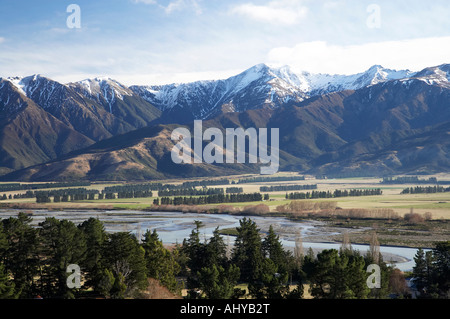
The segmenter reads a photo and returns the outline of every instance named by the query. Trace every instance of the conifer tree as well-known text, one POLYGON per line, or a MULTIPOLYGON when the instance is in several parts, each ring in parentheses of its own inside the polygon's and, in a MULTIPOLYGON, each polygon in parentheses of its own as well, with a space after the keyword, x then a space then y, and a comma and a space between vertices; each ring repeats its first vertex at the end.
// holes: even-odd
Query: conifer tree
POLYGON ((82 232, 72 221, 66 220, 59 220, 53 217, 47 217, 44 222, 40 223, 39 237, 41 242, 40 251, 42 258, 41 262, 42 274, 43 294, 48 297, 53 297, 74 298, 73 291, 67 285, 67 278, 69 275, 66 268, 71 264, 83 265, 84 259, 84 255, 86 251, 86 242, 82 232))
MULTIPOLYGON (((145 260, 145 250, 139 244, 135 236, 128 232, 118 232, 109 235, 104 246, 104 264, 113 274, 115 278, 114 290, 121 291, 124 284, 126 286, 126 290, 124 296, 136 296, 140 289, 144 289, 148 286, 147 279, 147 272, 145 260)), ((122 294, 117 295, 122 297, 122 294)))
POLYGON ((7 249, 3 254, 3 258, 5 271, 12 274, 15 290, 20 298, 27 298, 32 297, 36 289, 37 283, 35 279, 38 274, 39 261, 37 247, 38 243, 37 230, 31 226, 32 219, 24 213, 20 212, 17 217, 12 217, 2 220, 3 230, 6 237, 7 245, 7 249))
POLYGON ((11 299, 15 297, 14 283, 10 279, 10 274, 7 273, 3 264, 0 263, 0 299, 11 299))
POLYGON ((236 292, 234 287, 236 285, 240 275, 240 272, 238 267, 232 264, 226 269, 219 265, 214 264, 210 267, 206 267, 202 268, 198 275, 199 286, 200 290, 204 293, 206 298, 211 299, 230 299, 234 296, 236 292))
POLYGON ((99 284, 103 277, 104 266, 102 264, 102 260, 103 246, 107 237, 103 223, 99 219, 91 217, 78 226, 84 235, 86 242, 86 253, 82 267, 86 276, 86 281, 85 286, 92 287, 95 291, 99 291, 99 284))
POLYGON ((159 280, 161 284, 168 288, 171 292, 177 292, 178 286, 176 276, 180 272, 180 267, 171 253, 171 252, 164 247, 162 241, 161 242, 155 229, 153 232, 147 231, 144 235, 144 239, 142 245, 144 249, 147 272, 147 276, 159 280))
POLYGON ((240 225, 237 229, 238 234, 235 240, 232 257, 232 263, 238 266, 241 272, 240 280, 246 282, 252 282, 258 279, 262 269, 263 265, 262 243, 258 228, 255 222, 250 219, 245 218, 239 221, 240 225))
POLYGON ((432 253, 435 259, 434 268, 434 276, 437 286, 438 290, 439 298, 450 298, 450 241, 436 243, 435 248, 433 248, 432 253))
POLYGON ((219 232, 218 226, 213 232, 213 236, 211 237, 206 245, 205 250, 207 267, 211 267, 212 265, 221 266, 226 268, 228 262, 227 255, 227 246, 219 232))
POLYGON ((414 257, 415 265, 413 268, 413 275, 415 279, 415 283, 418 291, 422 293, 424 288, 426 287, 428 283, 427 268, 427 264, 425 258, 425 253, 423 249, 419 248, 416 253, 414 257))

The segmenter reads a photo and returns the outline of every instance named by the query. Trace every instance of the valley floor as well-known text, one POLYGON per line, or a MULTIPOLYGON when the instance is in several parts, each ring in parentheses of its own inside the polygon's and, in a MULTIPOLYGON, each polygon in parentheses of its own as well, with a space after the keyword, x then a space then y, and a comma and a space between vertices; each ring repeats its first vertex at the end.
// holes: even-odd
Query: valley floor
MULTIPOLYGON (((327 234, 335 234, 324 236, 324 232, 318 232, 316 236, 309 237, 307 241, 338 242, 343 241, 343 234, 348 235, 351 243, 369 243, 371 234, 375 230, 381 245, 430 248, 437 241, 450 240, 450 192, 422 194, 400 194, 404 188, 418 186, 414 184, 381 184, 381 178, 361 178, 323 179, 307 178, 302 181, 251 183, 228 185, 215 185, 210 187, 214 188, 236 186, 243 188, 244 193, 260 192, 260 186, 283 185, 296 185, 317 184, 317 191, 326 191, 358 189, 382 189, 382 195, 372 196, 361 196, 319 199, 308 199, 300 201, 327 202, 334 202, 336 209, 334 214, 325 215, 312 211, 295 213, 287 211, 281 211, 280 207, 289 204, 292 200, 286 200, 286 191, 268 192, 270 199, 262 202, 229 203, 225 204, 239 210, 249 206, 261 204, 267 205, 271 211, 264 214, 268 216, 282 216, 299 220, 317 220, 322 222, 329 228, 327 234), (371 213, 360 217, 346 217, 339 216, 339 211, 359 210, 371 213), (389 218, 375 215, 384 209, 392 211, 399 218, 389 218), (415 214, 420 219, 405 219, 407 214, 415 214)), ((157 206, 151 208, 158 192, 154 192, 154 197, 144 198, 89 200, 67 202, 38 204, 34 198, 28 199, 8 199, 0 201, 0 218, 2 209, 18 209, 23 210, 46 209, 58 211, 63 210, 94 210, 98 211, 113 210, 158 210, 157 206)), ((93 184, 86 188, 102 190, 106 186, 113 184, 93 184)), ((193 207, 192 212, 196 209, 202 210, 220 206, 220 204, 193 207)), ((450 175, 436 175, 438 180, 450 180, 450 175)), ((179 183, 184 181, 162 181, 162 183, 179 183)), ((241 176, 225 177, 238 180, 241 176)), ((295 173, 279 173, 279 175, 292 175, 295 173)), ((7 196, 18 192, 5 192, 7 196)), ((187 207, 180 207, 181 211, 187 207)))

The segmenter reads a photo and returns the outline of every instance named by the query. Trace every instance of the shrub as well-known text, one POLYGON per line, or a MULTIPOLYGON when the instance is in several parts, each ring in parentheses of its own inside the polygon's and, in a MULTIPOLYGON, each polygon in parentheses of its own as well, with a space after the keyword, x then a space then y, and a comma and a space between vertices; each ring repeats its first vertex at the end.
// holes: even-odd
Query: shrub
POLYGON ((404 220, 409 223, 414 224, 419 224, 424 222, 425 220, 425 218, 421 215, 417 213, 412 213, 412 212, 404 215, 404 220))
POLYGON ((246 214, 257 215, 262 215, 266 214, 270 212, 270 208, 267 205, 263 204, 259 204, 257 205, 249 206, 245 206, 242 211, 242 213, 246 214))

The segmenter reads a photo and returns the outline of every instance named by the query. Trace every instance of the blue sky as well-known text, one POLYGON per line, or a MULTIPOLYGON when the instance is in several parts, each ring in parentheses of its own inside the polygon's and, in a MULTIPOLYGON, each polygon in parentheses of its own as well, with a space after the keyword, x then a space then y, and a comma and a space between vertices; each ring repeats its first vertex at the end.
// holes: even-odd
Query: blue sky
POLYGON ((297 70, 326 73, 347 74, 361 72, 376 64, 391 68, 417 70, 427 66, 450 63, 450 6, 448 0, 399 0, 395 1, 333 0, 164 0, 72 0, 68 1, 2 0, 0 4, 0 76, 24 76, 38 73, 63 82, 76 81, 95 76, 108 76, 126 84, 156 84, 228 77, 256 64, 265 63, 275 66, 288 65, 297 70), (68 28, 67 20, 73 12, 65 11, 70 4, 77 4, 80 9, 80 28, 68 28))

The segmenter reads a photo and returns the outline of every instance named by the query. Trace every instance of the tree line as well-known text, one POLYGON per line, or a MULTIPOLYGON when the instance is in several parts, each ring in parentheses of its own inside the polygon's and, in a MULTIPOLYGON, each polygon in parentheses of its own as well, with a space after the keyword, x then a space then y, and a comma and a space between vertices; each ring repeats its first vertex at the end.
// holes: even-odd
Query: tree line
POLYGON ((0 220, 0 298, 67 298, 97 296, 113 298, 138 297, 147 286, 148 277, 157 278, 165 285, 174 291, 177 289, 175 275, 178 271, 178 265, 174 259, 174 255, 167 251, 151 232, 147 231, 141 244, 134 235, 128 232, 106 233, 102 222, 92 217, 78 225, 68 220, 59 220, 53 217, 48 217, 36 227, 31 226, 32 217, 20 212, 17 217, 0 220), (78 264, 83 274, 81 287, 70 289, 67 284, 68 274, 67 267, 71 264, 78 264))
POLYGON ((37 191, 33 192, 37 203, 42 203, 51 202, 51 196, 54 202, 64 202, 82 200, 86 200, 90 199, 91 200, 95 199, 95 195, 99 193, 99 190, 94 190, 83 188, 71 188, 67 189, 59 189, 48 191, 37 191))
MULTIPOLYGON (((363 256, 344 240, 341 250, 332 249, 324 250, 316 254, 310 248, 304 255, 301 245, 301 239, 297 239, 294 252, 285 250, 279 237, 271 226, 264 236, 252 219, 243 218, 239 222, 233 247, 226 242, 217 227, 209 239, 202 239, 201 231, 202 223, 197 220, 188 238, 170 250, 165 248, 156 231, 147 230, 141 239, 129 232, 107 233, 102 222, 95 218, 90 218, 77 225, 70 221, 48 217, 36 227, 32 227, 32 217, 20 212, 17 217, 2 219, 0 223, 0 298, 34 298, 38 296, 46 298, 141 298, 148 287, 150 278, 154 278, 174 293, 180 295, 182 287, 187 289, 187 298, 231 299, 247 296, 260 299, 291 298, 303 298, 305 283, 309 284, 311 296, 318 299, 377 298, 387 298, 393 292, 402 297, 409 297, 408 293, 400 288, 405 284, 403 275, 385 263, 376 248, 377 240, 371 241, 371 249, 363 256), (368 289, 367 284, 367 266, 375 262, 380 266, 381 288, 368 289), (80 288, 69 288, 67 267, 72 264, 80 265, 82 279, 80 288), (238 284, 247 284, 248 292, 238 288, 238 284)), ((440 242, 429 254, 419 250, 415 258, 416 264, 413 271, 422 297, 435 298, 448 298, 450 242, 440 242)))
POLYGON ((100 200, 106 199, 127 198, 138 198, 153 197, 153 192, 146 190, 132 190, 130 189, 127 191, 122 190, 117 193, 105 192, 104 191, 100 192, 97 190, 90 190, 83 188, 78 189, 63 189, 48 191, 34 191, 32 197, 36 198, 36 203, 47 203, 51 202, 53 197, 53 202, 68 202, 72 201, 93 200, 97 199, 100 200))
POLYGON ((72 187, 76 187, 89 186, 92 184, 89 182, 55 182, 53 183, 34 183, 30 184, 14 183, 10 183, 0 184, 0 192, 14 191, 21 190, 41 189, 48 188, 53 188, 72 187))
POLYGON ((415 264, 413 271, 414 284, 415 284, 420 298, 435 299, 441 298, 446 299, 450 298, 450 241, 436 243, 436 244, 432 250, 425 252, 420 248, 417 252, 414 258, 415 264))
POLYGON ((261 186, 260 189, 261 192, 270 192, 283 191, 302 190, 306 190, 317 189, 317 184, 314 184, 310 185, 285 185, 265 186, 261 186))
POLYGON ((267 196, 263 197, 263 195, 255 192, 247 194, 243 193, 239 194, 210 194, 212 195, 193 197, 194 196, 186 197, 182 197, 180 196, 171 198, 169 197, 156 198, 154 201, 154 205, 199 205, 208 204, 225 203, 242 202, 246 202, 263 201, 261 200, 270 198, 267 196))
POLYGON ((200 181, 193 181, 183 182, 180 187, 183 188, 187 188, 199 186, 206 187, 206 186, 221 185, 226 185, 230 184, 230 180, 225 178, 221 178, 223 179, 204 180, 200 181))
POLYGON ((416 176, 401 176, 397 177, 383 177, 382 184, 404 184, 415 183, 413 184, 424 183, 437 184, 438 182, 436 177, 431 177, 427 179, 420 179, 416 176))
POLYGON ((305 176, 277 176, 271 177, 257 176, 259 177, 243 178, 238 180, 238 184, 249 183, 269 182, 288 181, 292 181, 305 180, 305 176))
POLYGON ((449 192, 450 192, 450 187, 445 188, 441 186, 429 186, 425 187, 417 186, 416 187, 412 187, 406 188, 402 190, 401 194, 411 194, 430 193, 449 192))
POLYGON ((328 191, 315 191, 303 193, 304 192, 286 193, 285 198, 293 200, 300 199, 306 199, 329 198, 333 198, 353 196, 369 196, 382 195, 382 189, 352 189, 350 190, 335 190, 334 192, 328 191))
MULTIPOLYGON (((220 235, 217 227, 210 240, 201 240, 201 222, 196 221, 190 236, 184 240, 179 250, 181 273, 186 278, 187 298, 231 299, 246 296, 246 292, 235 286, 244 283, 248 286, 248 296, 259 299, 303 298, 305 284, 309 284, 309 291, 314 299, 361 299, 412 298, 411 291, 407 289, 406 275, 393 267, 386 264, 380 252, 376 232, 372 233, 369 250, 363 255, 358 251, 352 249, 351 244, 344 234, 341 249, 326 249, 316 254, 310 248, 304 255, 301 243, 301 238, 297 238, 294 252, 285 250, 279 237, 271 226, 265 236, 261 236, 261 231, 251 219, 244 218, 239 221, 234 246, 230 247, 220 235), (380 286, 376 288, 368 288, 368 265, 378 264, 380 271, 380 286)), ((431 294, 422 293, 421 298, 448 298, 450 292, 449 287, 450 241, 436 243, 436 247, 424 257, 423 251, 419 249, 415 259, 416 263, 413 273, 422 292, 427 291, 431 294), (431 286, 435 287, 427 290, 431 286)))
POLYGON ((178 189, 172 189, 160 190, 158 191, 158 195, 159 197, 170 196, 200 196, 205 195, 220 194, 224 194, 224 192, 223 188, 203 188, 199 189, 193 188, 182 188, 178 189))
POLYGON ((243 188, 241 187, 227 187, 226 189, 226 193, 243 193, 243 188))

